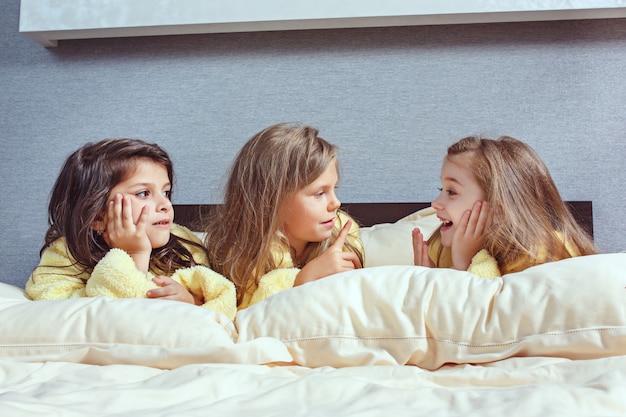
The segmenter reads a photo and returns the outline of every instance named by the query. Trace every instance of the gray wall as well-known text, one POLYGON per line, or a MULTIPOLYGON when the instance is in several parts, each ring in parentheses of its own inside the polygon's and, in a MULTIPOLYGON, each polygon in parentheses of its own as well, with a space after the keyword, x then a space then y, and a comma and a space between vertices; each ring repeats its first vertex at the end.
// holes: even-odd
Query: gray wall
POLYGON ((3 266, 1 281, 23 285, 36 262, 46 227, 47 198, 65 156, 85 142, 108 137, 136 137, 159 143, 169 151, 177 167, 175 203, 217 203, 224 173, 239 147, 258 130, 277 121, 303 120, 320 128, 322 136, 341 147, 342 180, 338 193, 344 202, 396 201, 429 201, 436 196, 441 159, 447 146, 464 135, 487 132, 515 136, 531 144, 545 160, 566 200, 593 200, 596 243, 603 252, 626 250, 626 180, 624 164, 626 140, 626 19, 499 24, 250 33, 62 41, 57 48, 46 49, 18 33, 19 0, 5 0, 0 3, 0 120, 1 153, 0 262, 3 266))

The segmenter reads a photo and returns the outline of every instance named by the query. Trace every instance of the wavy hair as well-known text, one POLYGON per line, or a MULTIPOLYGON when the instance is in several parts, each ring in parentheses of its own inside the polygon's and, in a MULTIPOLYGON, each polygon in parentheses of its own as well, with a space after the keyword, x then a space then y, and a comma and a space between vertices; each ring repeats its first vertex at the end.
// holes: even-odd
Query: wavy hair
MULTIPOLYGON (((99 142, 86 144, 74 152, 67 158, 53 187, 48 208, 48 221, 49 225, 40 254, 56 240, 65 237, 68 250, 75 261, 86 272, 91 273, 96 265, 110 249, 102 236, 95 232, 91 227, 94 222, 105 218, 107 204, 112 188, 121 182, 135 171, 137 162, 143 159, 152 161, 163 166, 167 171, 169 180, 173 185, 174 177, 173 165, 168 154, 160 146, 137 139, 105 139, 99 142)), ((168 274, 179 268, 194 265, 195 261, 189 250, 183 246, 183 242, 204 249, 201 245, 171 234, 167 245, 152 250, 150 268, 155 272, 168 274)))
MULTIPOLYGON (((281 123, 269 127, 256 134, 242 147, 231 168, 224 195, 224 204, 218 207, 207 221, 205 243, 212 269, 231 279, 237 288, 239 302, 247 289, 259 280, 262 275, 277 268, 282 260, 274 258, 276 246, 290 253, 289 241, 281 230, 280 213, 281 208, 288 198, 317 179, 337 158, 337 148, 318 136, 318 129, 299 123, 281 123)), ((321 242, 310 242, 305 251, 305 263, 320 255, 336 238, 342 226, 335 224, 331 238, 321 242)), ((359 248, 347 238, 346 246, 363 260, 363 255, 359 248)))
POLYGON ((472 172, 483 191, 494 215, 493 225, 485 232, 486 239, 484 248, 488 250, 497 261, 503 274, 517 272, 538 264, 583 255, 597 253, 593 240, 581 226, 577 223, 567 205, 563 200, 546 166, 532 147, 517 139, 507 136, 491 139, 475 136, 470 136, 460 140, 448 148, 446 159, 462 166, 472 172))

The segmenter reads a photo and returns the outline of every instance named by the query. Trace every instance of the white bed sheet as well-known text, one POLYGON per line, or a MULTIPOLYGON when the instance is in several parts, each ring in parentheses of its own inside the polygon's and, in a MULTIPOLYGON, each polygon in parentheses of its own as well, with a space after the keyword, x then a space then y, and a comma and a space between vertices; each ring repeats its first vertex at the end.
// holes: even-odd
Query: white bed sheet
POLYGON ((484 365, 450 365, 431 372, 414 366, 368 366, 347 368, 218 364, 192 364, 169 370, 133 365, 112 365, 102 366, 61 362, 23 363, 6 360, 0 361, 0 416, 134 416, 328 416, 524 416, 626 416, 626 355, 588 360, 572 360, 542 357, 528 358, 512 358, 484 365))

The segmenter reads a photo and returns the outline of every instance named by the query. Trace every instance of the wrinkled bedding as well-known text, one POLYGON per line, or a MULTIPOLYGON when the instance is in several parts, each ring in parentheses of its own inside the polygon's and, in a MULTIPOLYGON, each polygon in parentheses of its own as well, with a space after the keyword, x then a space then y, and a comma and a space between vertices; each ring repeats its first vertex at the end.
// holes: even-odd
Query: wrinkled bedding
MULTIPOLYGON (((29 416, 369 416, 626 416, 626 253, 592 255, 550 263, 488 281, 463 271, 426 268, 403 264, 411 262, 409 251, 389 265, 373 266, 336 275, 283 292, 238 313, 235 322, 216 312, 179 302, 148 299, 110 299, 102 297, 49 301, 29 301, 22 289, 0 282, 0 417, 29 416)), ((393 228, 377 227, 377 238, 398 233, 395 229, 410 230, 414 224, 394 224, 393 228)), ((366 248, 376 248, 371 236, 365 236, 366 248)))
POLYGON ((626 416, 626 356, 587 360, 572 360, 557 358, 512 358, 484 365, 450 365, 431 372, 414 366, 367 366, 346 368, 218 364, 193 364, 170 370, 131 365, 115 365, 101 366, 63 362, 21 363, 8 360, 0 361, 0 414, 4 416, 151 416, 340 416, 489 416, 626 416))

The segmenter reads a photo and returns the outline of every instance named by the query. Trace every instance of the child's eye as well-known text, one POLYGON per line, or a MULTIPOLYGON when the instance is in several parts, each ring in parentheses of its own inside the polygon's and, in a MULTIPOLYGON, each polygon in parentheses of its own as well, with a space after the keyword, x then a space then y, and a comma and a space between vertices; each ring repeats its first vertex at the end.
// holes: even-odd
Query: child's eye
POLYGON ((168 191, 163 191, 163 194, 166 198, 171 199, 171 197, 172 191, 170 190, 166 190, 168 191))
POLYGON ((439 188, 437 189, 441 192, 444 192, 450 196, 453 196, 458 194, 452 189, 449 189, 439 188))
POLYGON ((135 195, 138 197, 143 198, 147 197, 149 194, 150 193, 146 190, 138 192, 135 195))

